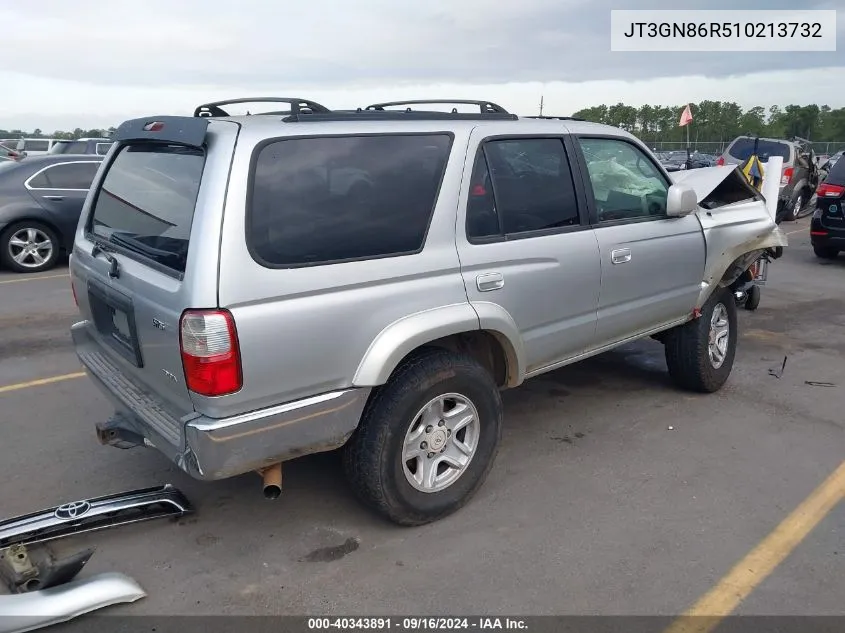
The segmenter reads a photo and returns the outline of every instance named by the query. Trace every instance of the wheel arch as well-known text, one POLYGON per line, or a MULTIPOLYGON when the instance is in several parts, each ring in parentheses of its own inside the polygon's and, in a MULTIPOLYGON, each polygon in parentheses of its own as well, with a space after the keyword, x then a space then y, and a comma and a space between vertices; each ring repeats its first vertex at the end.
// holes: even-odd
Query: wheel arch
POLYGON ((491 372, 499 386, 505 388, 519 385, 524 378, 524 354, 516 325, 505 311, 483 307, 480 311, 482 315, 468 303, 444 306, 406 316, 392 323, 383 329, 371 344, 357 368, 353 380, 353 387, 377 387, 386 383, 394 371, 404 360, 422 347, 438 347, 470 354, 491 372))

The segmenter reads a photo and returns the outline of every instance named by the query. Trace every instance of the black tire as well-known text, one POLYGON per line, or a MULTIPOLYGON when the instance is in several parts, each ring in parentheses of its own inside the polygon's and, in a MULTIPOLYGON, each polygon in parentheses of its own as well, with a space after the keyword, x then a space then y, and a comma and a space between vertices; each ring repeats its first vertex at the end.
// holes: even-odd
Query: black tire
MULTIPOLYGON (((444 517, 456 511, 469 501, 485 480, 495 460, 502 433, 502 403, 499 389, 489 372, 470 356, 432 348, 421 350, 398 367, 388 382, 375 393, 365 410, 358 428, 344 449, 344 464, 346 475, 355 494, 364 504, 391 521, 404 526, 422 525, 444 517), (410 430, 419 411, 433 399, 446 394, 460 394, 471 402, 478 414, 477 448, 465 468, 450 485, 439 491, 423 492, 412 485, 406 475, 403 454, 406 435, 410 430)), ((424 454, 419 460, 433 459, 424 454)))
POLYGON ((735 299, 729 288, 723 288, 715 291, 702 308, 700 317, 670 331, 665 342, 665 357, 670 375, 678 386, 687 390, 705 393, 711 393, 719 390, 727 380, 730 374, 735 356, 737 337, 737 308, 735 299), (718 367, 711 361, 709 351, 711 320, 718 305, 723 307, 727 318, 728 330, 724 359, 718 367))
POLYGON ((756 310, 759 306, 761 298, 761 290, 759 286, 753 285, 748 291, 746 300, 743 307, 747 310, 752 311, 756 310))
POLYGON ((791 221, 796 221, 801 217, 801 212, 808 203, 808 198, 805 190, 802 188, 794 192, 788 204, 786 211, 786 220, 791 221))
MULTIPOLYGON (((0 237, 0 262, 8 269, 21 273, 34 273, 48 270, 56 266, 60 253, 60 242, 57 234, 51 227, 36 221, 20 221, 9 226, 0 237), (51 246, 48 256, 43 248, 36 253, 45 260, 39 264, 35 259, 34 255, 26 256, 21 263, 15 260, 15 255, 21 253, 21 247, 12 243, 12 239, 26 231, 34 231, 33 235, 45 237, 50 242, 51 246)), ((43 243, 44 239, 38 242, 43 243)))
POLYGON ((813 246, 813 250, 816 257, 829 260, 837 258, 839 253, 839 249, 828 247, 813 246))

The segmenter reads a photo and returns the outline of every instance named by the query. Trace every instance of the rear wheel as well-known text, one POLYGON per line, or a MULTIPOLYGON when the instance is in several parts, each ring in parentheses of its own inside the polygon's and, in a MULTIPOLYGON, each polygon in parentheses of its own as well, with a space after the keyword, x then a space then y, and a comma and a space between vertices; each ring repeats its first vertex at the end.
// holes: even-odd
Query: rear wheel
POLYGON ((748 291, 746 300, 743 307, 747 310, 752 311, 756 310, 759 306, 761 298, 761 290, 759 286, 753 285, 748 291))
POLYGON ((21 221, 13 224, 6 229, 0 238, 0 259, 5 266, 17 272, 31 273, 44 271, 53 268, 58 260, 60 248, 58 236, 53 229, 41 223, 33 221, 21 221))
POLYGON ((723 386, 730 374, 735 356, 737 336, 737 321, 736 302, 729 288, 721 288, 714 293, 702 308, 700 317, 670 331, 665 340, 665 356, 670 375, 679 386, 688 390, 708 393, 717 391, 723 386))
POLYGON ((344 449, 344 464, 348 480, 359 499, 376 512, 400 525, 421 525, 449 515, 468 502, 485 480, 495 458, 501 437, 502 405, 499 390, 490 373, 471 357, 436 349, 426 349, 403 363, 367 406, 360 425, 344 449))
POLYGON ((813 246, 814 253, 818 258, 825 259, 836 259, 839 253, 839 249, 828 247, 813 246))

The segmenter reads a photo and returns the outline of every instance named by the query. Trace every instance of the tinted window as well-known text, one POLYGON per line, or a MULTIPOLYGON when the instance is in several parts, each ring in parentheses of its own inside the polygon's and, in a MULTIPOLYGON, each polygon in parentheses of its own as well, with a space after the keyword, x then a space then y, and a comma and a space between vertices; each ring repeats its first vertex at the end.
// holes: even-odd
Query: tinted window
MULTIPOLYGON (((757 154, 761 161, 765 162, 772 156, 781 156, 787 163, 790 159, 790 147, 788 144, 775 141, 759 140, 757 150, 757 154)), ((755 139, 746 137, 740 137, 729 148, 728 153, 736 159, 743 161, 749 158, 754 150, 755 139)))
POLYGON ((827 182, 832 184, 845 185, 845 159, 841 159, 841 155, 831 167, 825 182, 827 182))
POLYGON ((344 136, 274 141, 262 148, 256 162, 248 220, 248 241, 254 254, 263 264, 273 266, 298 266, 344 260, 413 253, 422 248, 451 146, 451 136, 441 135, 344 136))
POLYGON ((50 144, 48 140, 25 140, 24 143, 24 150, 28 152, 34 151, 41 152, 45 152, 49 150, 50 144))
POLYGON ((106 155, 111 147, 112 143, 96 143, 96 153, 100 155, 106 155))
POLYGON ((470 239, 548 230, 579 224, 579 219, 573 179, 562 141, 558 139, 510 139, 486 142, 479 151, 474 167, 467 209, 467 234, 470 239))
POLYGON ((87 150, 87 143, 79 141, 72 141, 70 142, 59 142, 53 145, 49 152, 52 154, 85 154, 87 150))
POLYGON ((131 145, 121 149, 108 170, 96 198, 90 228, 94 234, 100 236, 178 272, 184 272, 192 221, 204 164, 203 151, 179 146, 155 145, 131 145))
POLYGON ((29 184, 31 188, 71 189, 84 190, 89 189, 99 167, 99 163, 69 163, 52 166, 46 169, 32 179, 29 184))
POLYGON ((665 217, 668 185, 663 175, 645 153, 634 145, 623 140, 600 138, 580 138, 579 142, 584 154, 600 222, 649 217, 665 217))

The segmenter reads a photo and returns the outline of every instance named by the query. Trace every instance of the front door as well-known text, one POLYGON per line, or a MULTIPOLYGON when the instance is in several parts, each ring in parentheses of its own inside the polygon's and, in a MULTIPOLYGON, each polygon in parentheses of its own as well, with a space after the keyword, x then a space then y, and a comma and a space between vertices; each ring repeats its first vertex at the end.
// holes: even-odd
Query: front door
POLYGON ((597 242, 588 222, 583 187, 573 177, 567 145, 562 136, 548 136, 547 127, 545 135, 485 138, 479 130, 472 134, 462 189, 457 236, 461 268, 468 298, 481 314, 485 304, 494 304, 508 313, 522 337, 527 373, 533 372, 583 352, 594 336, 600 274, 597 242))
POLYGON ((594 137, 578 136, 576 143, 580 149, 588 194, 592 194, 591 217, 600 250, 602 280, 598 311, 596 339, 592 348, 597 349, 638 335, 689 315, 696 304, 704 274, 706 250, 702 228, 696 214, 673 219, 666 215, 666 202, 670 181, 646 152, 631 140, 619 137, 594 137))

